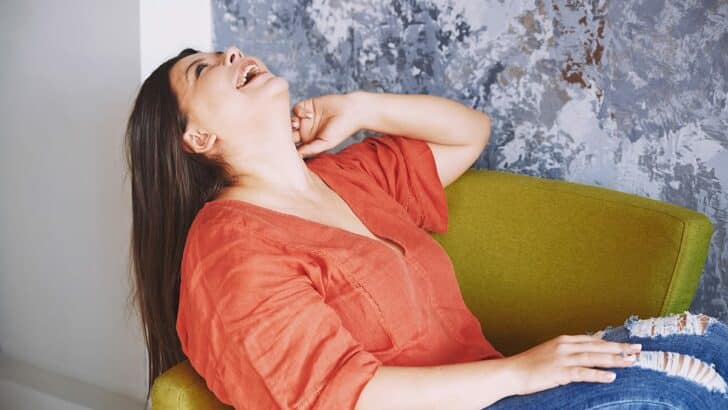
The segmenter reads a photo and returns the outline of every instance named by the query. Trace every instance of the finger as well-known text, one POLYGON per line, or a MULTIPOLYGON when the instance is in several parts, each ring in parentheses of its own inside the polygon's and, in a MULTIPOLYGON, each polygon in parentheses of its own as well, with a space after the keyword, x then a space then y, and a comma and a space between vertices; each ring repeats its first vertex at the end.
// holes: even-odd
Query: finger
POLYGON ((291 125, 292 129, 296 130, 300 129, 300 121, 297 117, 293 116, 292 118, 291 116, 291 125))
POLYGON ((604 340, 600 340, 600 341, 577 343, 564 342, 559 344, 558 348, 562 353, 569 354, 586 352, 607 353, 617 354, 622 353, 626 354, 639 352, 640 351, 630 348, 630 343, 624 343, 612 342, 604 340))
POLYGON ((582 352, 567 356, 564 360, 567 366, 604 367, 602 368, 617 367, 628 367, 632 365, 636 362, 637 356, 634 354, 622 356, 618 354, 589 352, 582 352))
POLYGON ((579 334, 577 335, 562 335, 560 336, 565 342, 574 343, 591 342, 597 340, 602 340, 602 339, 596 336, 584 334, 579 334))
POLYGON ((301 140, 307 143, 313 140, 317 139, 317 133, 315 125, 314 120, 303 118, 298 120, 299 126, 297 130, 300 132, 301 140))
POLYGON ((293 133, 293 140, 295 145, 297 146, 301 144, 302 144, 302 139, 298 130, 294 130, 293 133))
POLYGON ((311 156, 330 149, 328 141, 317 139, 313 141, 302 146, 298 148, 299 153, 300 153, 305 157, 311 156))
POLYGON ((306 111, 306 106, 305 108, 306 100, 302 100, 304 101, 300 101, 293 106, 293 113, 300 117, 305 117, 306 111))
POLYGON ((608 383, 614 381, 616 378, 616 373, 612 372, 581 367, 572 367, 568 368, 567 367, 568 377, 572 382, 597 382, 608 383))
POLYGON ((310 99, 306 99, 294 105, 293 110, 295 115, 301 118, 313 118, 313 111, 311 101, 310 99))
POLYGON ((304 111, 303 102, 297 102, 293 107, 293 112, 295 115, 296 116, 300 117, 304 117, 304 111))
POLYGON ((625 354, 639 352, 641 349, 633 349, 630 343, 624 343, 601 340, 570 344, 568 349, 574 352, 598 352, 620 354, 618 353, 624 352, 625 354))

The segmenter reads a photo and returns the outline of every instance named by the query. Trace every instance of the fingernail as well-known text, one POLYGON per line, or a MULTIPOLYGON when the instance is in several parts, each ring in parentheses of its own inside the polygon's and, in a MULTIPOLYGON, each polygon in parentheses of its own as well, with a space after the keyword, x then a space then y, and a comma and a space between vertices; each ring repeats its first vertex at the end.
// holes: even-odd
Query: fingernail
POLYGON ((313 113, 311 112, 306 112, 305 115, 305 117, 310 119, 313 118, 313 113))
POLYGON ((636 350, 640 350, 642 346, 641 344, 631 344, 630 347, 631 349, 636 350))

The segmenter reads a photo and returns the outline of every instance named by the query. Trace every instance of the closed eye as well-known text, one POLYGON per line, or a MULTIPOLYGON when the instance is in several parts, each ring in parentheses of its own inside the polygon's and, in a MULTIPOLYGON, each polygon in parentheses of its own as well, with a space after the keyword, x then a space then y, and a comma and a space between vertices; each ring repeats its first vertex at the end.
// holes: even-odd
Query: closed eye
POLYGON ((205 63, 201 64, 198 64, 196 68, 195 73, 196 78, 199 78, 201 72, 206 66, 207 68, 207 64, 203 64, 205 63))

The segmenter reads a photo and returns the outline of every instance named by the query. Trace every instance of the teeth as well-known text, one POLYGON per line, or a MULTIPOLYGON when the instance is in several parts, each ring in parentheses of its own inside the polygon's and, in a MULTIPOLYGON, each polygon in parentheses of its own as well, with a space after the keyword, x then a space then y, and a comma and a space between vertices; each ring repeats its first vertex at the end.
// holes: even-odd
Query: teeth
POLYGON ((253 74, 254 73, 259 73, 259 69, 256 64, 252 64, 247 66, 241 74, 239 78, 239 81, 236 87, 238 89, 243 87, 247 82, 247 76, 252 69, 253 74))

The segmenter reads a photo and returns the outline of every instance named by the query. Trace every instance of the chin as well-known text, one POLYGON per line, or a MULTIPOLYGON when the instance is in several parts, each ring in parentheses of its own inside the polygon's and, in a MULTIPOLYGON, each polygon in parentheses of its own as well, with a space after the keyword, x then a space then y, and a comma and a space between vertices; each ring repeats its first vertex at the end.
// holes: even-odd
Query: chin
POLYGON ((269 80, 266 86, 270 88, 273 94, 278 94, 283 93, 288 95, 289 88, 289 84, 287 80, 283 77, 275 76, 269 80))
MULTIPOLYGON (((279 107, 287 112, 290 112, 289 99, 289 84, 287 80, 282 77, 275 76, 268 79, 263 84, 258 84, 256 89, 252 90, 248 96, 250 98, 258 105, 262 104, 268 106, 270 101, 275 107, 279 107)), ((248 104, 250 100, 246 100, 246 104, 248 104)), ((278 108, 273 109, 277 112, 278 108)))

